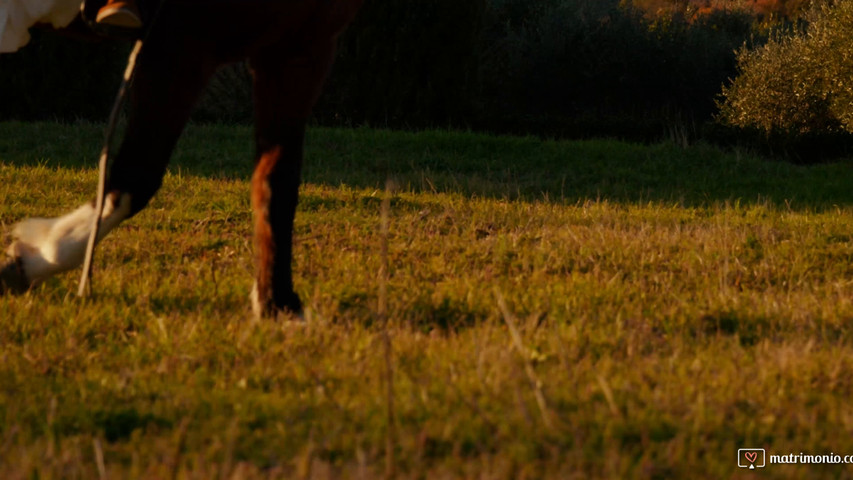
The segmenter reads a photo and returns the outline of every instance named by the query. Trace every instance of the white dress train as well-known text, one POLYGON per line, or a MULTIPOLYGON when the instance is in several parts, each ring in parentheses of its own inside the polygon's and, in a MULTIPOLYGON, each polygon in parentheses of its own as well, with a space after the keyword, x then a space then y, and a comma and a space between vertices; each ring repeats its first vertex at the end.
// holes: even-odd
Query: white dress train
POLYGON ((14 52, 27 44, 31 38, 27 30, 37 23, 47 23, 56 28, 64 27, 71 23, 80 10, 81 0, 0 0, 0 53, 14 52))

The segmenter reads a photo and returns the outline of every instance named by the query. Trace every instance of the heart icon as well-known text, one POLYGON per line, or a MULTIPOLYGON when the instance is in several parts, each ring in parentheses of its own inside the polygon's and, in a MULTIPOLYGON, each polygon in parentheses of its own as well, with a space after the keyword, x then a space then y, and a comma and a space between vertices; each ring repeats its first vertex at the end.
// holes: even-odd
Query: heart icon
POLYGON ((754 463, 756 461, 757 457, 757 452, 752 451, 754 452, 745 452, 745 454, 744 454, 746 458, 750 463, 754 463))

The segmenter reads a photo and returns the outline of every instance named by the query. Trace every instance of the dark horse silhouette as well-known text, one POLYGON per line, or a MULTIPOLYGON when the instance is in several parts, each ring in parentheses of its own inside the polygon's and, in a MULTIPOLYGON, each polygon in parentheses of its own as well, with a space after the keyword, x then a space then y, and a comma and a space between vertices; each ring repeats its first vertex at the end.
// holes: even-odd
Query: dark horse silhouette
MULTIPOLYGON (((147 3, 149 15, 154 17, 136 65, 135 79, 129 93, 129 116, 126 133, 109 172, 99 240, 122 221, 141 211, 160 187, 169 158, 199 96, 212 74, 222 65, 247 59, 253 75, 256 155, 250 194, 255 218, 256 280, 252 297, 256 314, 273 315, 278 311, 302 312, 301 301, 293 289, 291 266, 293 221, 298 198, 306 123, 332 64, 338 36, 351 21, 364 0, 166 0, 156 8, 147 3)), ((80 266, 95 210, 91 202, 64 216, 53 219, 29 219, 18 224, 12 232, 13 242, 8 251, 12 259, 0 273, 0 291, 22 292, 53 274, 80 266)), ((87 9, 98 7, 92 1, 87 9)))

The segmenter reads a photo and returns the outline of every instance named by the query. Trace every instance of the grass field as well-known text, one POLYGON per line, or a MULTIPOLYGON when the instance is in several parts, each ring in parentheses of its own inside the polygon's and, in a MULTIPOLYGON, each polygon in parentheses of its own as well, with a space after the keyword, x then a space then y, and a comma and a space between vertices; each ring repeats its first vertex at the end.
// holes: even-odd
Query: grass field
MULTIPOLYGON (((248 128, 195 126, 187 131, 161 191, 148 209, 123 225, 101 245, 96 263, 94 300, 75 299, 77 272, 61 275, 21 297, 0 298, 0 477, 5 479, 90 478, 136 479, 378 478, 391 466, 396 478, 852 478, 853 465, 769 465, 757 473, 737 468, 737 449, 758 446, 769 454, 853 454, 853 168, 849 161, 803 168, 703 146, 637 145, 608 140, 563 142, 446 132, 398 133, 365 129, 310 131, 295 250, 296 287, 310 311, 307 325, 251 321, 248 297, 253 269, 248 191, 252 147, 248 128), (379 229, 383 187, 389 177, 400 187, 391 200, 388 236, 379 229), (382 261, 388 261, 387 296, 380 296, 382 261), (378 313, 380 301, 387 302, 387 330, 378 313), (392 373, 392 395, 387 395, 388 366, 392 373), (385 357, 385 331, 392 347, 385 357)), ((0 218, 6 229, 23 217, 58 215, 93 196, 101 126, 0 123, 0 218)))

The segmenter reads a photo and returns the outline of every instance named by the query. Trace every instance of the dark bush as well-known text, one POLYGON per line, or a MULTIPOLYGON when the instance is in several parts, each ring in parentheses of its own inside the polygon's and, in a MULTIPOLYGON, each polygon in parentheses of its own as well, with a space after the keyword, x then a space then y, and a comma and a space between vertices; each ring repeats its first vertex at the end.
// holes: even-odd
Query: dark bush
POLYGON ((115 97, 130 47, 126 42, 99 42, 71 40, 53 33, 34 29, 30 44, 14 54, 0 54, 0 119, 81 119, 101 120, 107 117, 115 97))
MULTIPOLYGON (((423 2, 415 4, 385 0, 368 1, 363 12, 341 40, 337 65, 314 116, 322 124, 368 124, 398 128, 458 126, 490 131, 576 137, 611 136, 657 140, 674 126, 699 124, 710 119, 723 83, 736 72, 734 50, 756 36, 754 18, 739 10, 719 11, 693 19, 676 14, 651 20, 620 0, 484 0, 423 2)), ((196 118, 230 118, 217 103, 234 104, 234 98, 245 98, 250 87, 246 76, 232 73, 214 79, 211 90, 224 93, 206 96, 196 118)), ((235 105, 224 110, 241 113, 236 118, 251 119, 246 109, 235 105)))
POLYGON ((691 21, 678 15, 649 20, 639 11, 617 0, 569 0, 542 5, 525 23, 502 20, 500 11, 493 11, 491 21, 498 25, 520 25, 515 28, 486 30, 485 35, 496 35, 501 48, 481 64, 482 91, 499 102, 483 103, 493 110, 483 117, 510 124, 527 123, 551 125, 549 133, 572 136, 614 135, 637 138, 660 137, 671 124, 703 122, 714 112, 714 98, 719 92, 722 84, 734 71, 734 49, 752 36, 752 18, 741 12, 720 12, 691 21))
MULTIPOLYGON (((316 121, 323 124, 366 124, 395 128, 462 127, 500 132, 529 133, 558 136, 614 136, 657 140, 675 126, 700 124, 711 118, 722 83, 736 72, 734 50, 755 35, 752 18, 740 12, 719 12, 691 19, 679 14, 649 19, 624 0, 436 0, 428 2, 401 2, 394 0, 371 0, 341 40, 338 61, 324 96, 315 110, 316 121)), ((0 58, 0 98, 3 118, 102 118, 107 114, 124 62, 125 44, 86 45, 41 35, 20 54, 0 58)), ((198 121, 251 122, 251 82, 244 64, 225 69, 213 80, 194 117, 198 121)))
POLYGON ((397 0, 370 0, 365 6, 356 21, 341 40, 334 74, 324 99, 316 111, 321 121, 340 121, 388 126, 419 126, 464 123, 472 112, 471 94, 475 91, 479 33, 487 0, 435 0, 427 2, 401 2, 397 0))
MULTIPOLYGON (((367 2, 354 23, 339 42, 338 57, 324 95, 315 109, 315 117, 324 124, 371 124, 381 126, 408 126, 447 125, 467 122, 473 107, 469 96, 476 87, 477 41, 487 0, 436 0, 428 2, 401 2, 394 0, 372 0, 367 2)), ((251 82, 246 66, 241 64, 223 69, 213 79, 195 114, 196 119, 204 120, 249 121, 251 117, 251 82)))
POLYGON ((201 98, 193 116, 193 120, 199 122, 222 123, 250 123, 253 117, 252 78, 246 63, 242 62, 223 67, 215 74, 201 98))

